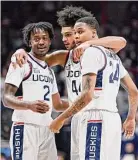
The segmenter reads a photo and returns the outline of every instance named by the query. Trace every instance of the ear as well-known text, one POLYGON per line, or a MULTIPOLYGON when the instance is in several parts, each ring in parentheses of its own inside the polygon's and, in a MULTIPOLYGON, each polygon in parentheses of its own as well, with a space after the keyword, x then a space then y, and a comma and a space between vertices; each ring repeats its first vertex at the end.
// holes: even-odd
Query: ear
POLYGON ((94 30, 92 32, 92 38, 95 38, 97 36, 97 32, 98 31, 94 30))
POLYGON ((49 44, 50 46, 52 42, 50 41, 52 40, 49 40, 49 44))

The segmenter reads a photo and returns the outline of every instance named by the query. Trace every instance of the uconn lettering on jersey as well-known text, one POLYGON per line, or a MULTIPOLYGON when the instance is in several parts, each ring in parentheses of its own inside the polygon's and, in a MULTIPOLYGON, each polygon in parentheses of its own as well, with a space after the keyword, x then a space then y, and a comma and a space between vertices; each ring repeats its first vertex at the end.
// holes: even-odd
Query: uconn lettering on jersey
POLYGON ((33 73, 35 74, 32 74, 32 77, 33 81, 39 81, 44 82, 48 82, 52 84, 53 84, 54 79, 50 77, 45 75, 37 74, 33 73))
POLYGON ((75 71, 69 70, 67 73, 67 77, 80 77, 81 73, 81 71, 75 71))

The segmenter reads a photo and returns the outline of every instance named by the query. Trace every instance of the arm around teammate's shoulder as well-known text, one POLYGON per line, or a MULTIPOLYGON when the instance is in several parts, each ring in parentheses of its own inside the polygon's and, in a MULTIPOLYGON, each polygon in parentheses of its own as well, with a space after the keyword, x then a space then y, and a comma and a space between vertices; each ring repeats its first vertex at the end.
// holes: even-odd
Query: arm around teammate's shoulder
POLYGON ((53 66, 60 65, 64 67, 65 63, 66 63, 66 59, 68 55, 69 51, 65 50, 59 50, 57 51, 56 51, 50 54, 46 55, 46 59, 45 60, 48 64, 49 66, 53 66))

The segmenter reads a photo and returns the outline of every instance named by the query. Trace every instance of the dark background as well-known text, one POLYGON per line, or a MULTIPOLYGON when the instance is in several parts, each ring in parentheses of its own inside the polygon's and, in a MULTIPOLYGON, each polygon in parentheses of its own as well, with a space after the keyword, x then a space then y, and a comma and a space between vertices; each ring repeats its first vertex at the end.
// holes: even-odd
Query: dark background
MULTIPOLYGON (((4 81, 10 61, 11 56, 17 49, 21 47, 25 47, 23 43, 22 38, 21 29, 27 24, 32 22, 45 21, 51 22, 53 24, 55 31, 55 36, 51 47, 51 51, 65 48, 61 40, 60 28, 57 23, 56 12, 60 10, 67 5, 82 6, 89 11, 93 13, 99 22, 101 27, 101 36, 110 36, 112 35, 125 37, 127 41, 127 45, 124 49, 120 51, 119 55, 124 65, 129 72, 138 88, 138 2, 125 2, 101 1, 42 1, 2 1, 1 4, 1 91, 3 92, 4 81)), ((11 118, 12 110, 5 108, 1 102, 1 119, 2 123, 1 127, 2 149, 3 156, 6 159, 10 159, 9 154, 8 142, 10 133, 10 128, 12 123, 11 118)), ((121 159, 125 160, 126 155, 126 160, 130 160, 128 156, 132 156, 132 160, 135 160, 138 153, 138 113, 137 115, 137 123, 136 132, 134 136, 131 140, 127 140, 122 137, 122 150, 121 154, 123 158, 121 159)), ((69 155, 70 133, 70 123, 68 122, 63 128, 60 135, 56 135, 56 139, 57 145, 59 151, 59 155, 62 155, 64 158, 69 159, 69 155)), ((128 108, 127 93, 121 88, 119 92, 117 101, 118 103, 118 108, 123 122, 126 117, 128 108)), ((65 78, 61 67, 58 66, 54 68, 60 93, 62 97, 67 97, 67 93, 65 85, 65 78)), ((57 114, 53 112, 53 117, 57 116, 57 114)))

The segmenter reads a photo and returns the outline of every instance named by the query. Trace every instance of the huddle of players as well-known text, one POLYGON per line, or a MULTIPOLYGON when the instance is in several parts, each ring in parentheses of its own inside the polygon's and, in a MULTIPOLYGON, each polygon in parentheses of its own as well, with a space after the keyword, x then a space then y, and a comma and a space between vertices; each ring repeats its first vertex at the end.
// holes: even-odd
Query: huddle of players
MULTIPOLYGON (((21 49, 16 51, 16 56, 18 64, 21 65, 23 58, 27 59, 29 63, 25 63, 22 68, 17 67, 15 70, 12 65, 11 65, 6 78, 5 85, 4 101, 7 106, 15 109, 12 119, 14 121, 11 133, 11 141, 12 157, 16 158, 21 157, 24 159, 32 158, 41 160, 42 159, 56 159, 56 151, 54 139, 54 135, 49 131, 58 132, 64 123, 65 119, 75 114, 72 119, 71 142, 71 160, 84 159, 88 159, 98 157, 105 160, 110 158, 112 155, 116 160, 120 157, 121 125, 117 112, 115 101, 121 78, 125 77, 128 73, 123 67, 120 60, 114 52, 117 52, 125 46, 125 42, 123 38, 117 37, 107 37, 98 39, 98 34, 99 28, 98 23, 91 13, 79 7, 67 7, 58 13, 58 24, 62 27, 61 32, 63 36, 63 41, 68 51, 63 50, 54 52, 50 55, 46 55, 50 45, 53 34, 53 30, 51 24, 43 22, 27 25, 24 29, 24 39, 31 48, 31 52, 27 54, 21 49), (61 100, 57 89, 55 77, 53 71, 48 66, 60 65, 64 66, 67 84, 68 96, 69 103, 63 100, 61 100), (102 133, 100 137, 96 138, 101 140, 92 146, 90 142, 87 143, 84 139, 93 133, 89 130, 92 126, 98 129, 96 134, 102 133), (23 83, 23 101, 16 100, 14 95, 21 82, 23 83), (58 110, 67 110, 52 122, 51 115, 52 105, 58 110), (111 139, 115 136, 119 139, 111 142, 115 145, 107 144, 107 137, 111 139), (72 61, 82 54, 84 54, 81 63, 72 61), (112 130, 112 132, 118 131, 120 135, 109 133, 108 135, 108 130, 112 130), (117 82, 112 89, 108 88, 114 81, 117 82), (110 77, 110 84, 106 86, 107 81, 107 77, 110 77), (112 73, 114 66, 114 60, 116 67, 115 73, 112 73), (91 108, 94 115, 90 116, 91 113, 87 113, 91 108), (91 95, 89 99, 86 93, 86 90, 91 95), (111 118, 112 124, 106 124, 111 118), (18 141, 22 142, 22 145, 17 146, 18 141), (27 142, 28 139, 34 142, 29 144, 27 142), (82 124, 82 118, 84 118, 86 122, 82 124), (16 138, 19 133, 21 140, 16 138), (113 153, 108 149, 112 146, 113 153), (101 104, 102 102, 103 108, 98 108, 101 104), (118 127, 114 127, 113 123, 118 125, 118 127), (102 96, 104 91, 105 91, 106 96, 102 96), (111 94, 110 101, 107 97, 111 94), (35 135, 31 134, 35 129, 35 135), (111 96, 113 90, 116 92, 111 96), (81 111, 87 104, 87 107, 82 111, 81 111), (101 113, 104 118, 101 120, 101 113), (87 30, 87 34, 83 35, 83 34, 87 30), (90 82, 95 80, 95 84, 90 82), (14 84, 17 88, 12 88, 14 84), (101 97, 105 97, 105 101, 101 98, 101 97), (107 115, 109 111, 112 115, 107 115), (97 143, 102 143, 98 147, 97 143), (111 48, 111 51, 105 48, 111 48), (94 75, 89 75, 89 73, 93 73, 94 75), (38 134, 41 131, 42 136, 38 134), (97 46, 89 47, 92 45, 96 45, 97 46), (41 100, 45 99, 46 103, 41 100), (78 45, 77 49, 74 45, 78 45), (80 77, 83 73, 83 78, 80 77), (33 154, 35 149, 36 154, 33 154), (116 129, 110 128, 112 126, 116 129), (24 100, 26 104, 24 106, 24 100), (112 104, 110 109, 110 103, 112 104), (51 153, 51 149, 54 151, 51 153)), ((133 121, 126 121, 124 125, 125 132, 127 136, 133 135, 135 122, 134 119, 137 105, 136 101, 137 95, 137 90, 129 76, 127 82, 124 81, 124 85, 129 83, 135 94, 133 97, 133 107, 131 104, 132 98, 130 101, 130 111, 127 117, 131 117, 133 121)), ((128 89, 130 87, 125 85, 128 89)))

